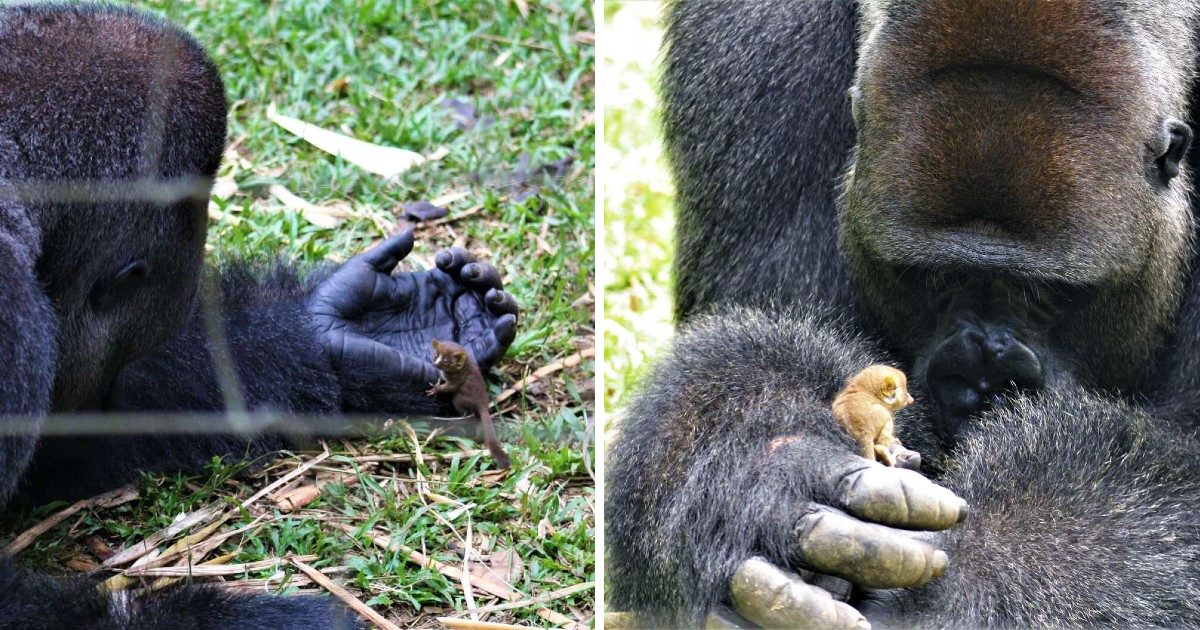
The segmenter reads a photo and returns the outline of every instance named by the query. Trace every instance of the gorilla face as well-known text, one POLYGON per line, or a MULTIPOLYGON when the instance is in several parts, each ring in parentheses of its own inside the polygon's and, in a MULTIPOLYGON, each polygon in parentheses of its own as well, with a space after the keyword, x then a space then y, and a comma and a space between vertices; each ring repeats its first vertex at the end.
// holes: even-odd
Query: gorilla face
POLYGON ((858 130, 856 149, 843 186, 842 243, 869 313, 912 361, 912 373, 933 398, 942 435, 951 444, 970 416, 1015 390, 1079 381, 1112 389, 1133 390, 1172 326, 1191 245, 1192 221, 1187 197, 1188 175, 1179 165, 1192 137, 1183 119, 1194 55, 1189 27, 1196 10, 1177 2, 1122 3, 1085 0, 982 2, 977 0, 877 1, 862 3, 858 74, 849 98, 858 130))
POLYGON ((52 410, 100 409, 122 367, 160 346, 180 327, 192 309, 198 289, 204 239, 205 217, 203 202, 194 199, 168 207, 133 204, 80 207, 58 206, 54 217, 45 223, 45 247, 37 269, 59 318, 59 355, 53 390, 52 410))

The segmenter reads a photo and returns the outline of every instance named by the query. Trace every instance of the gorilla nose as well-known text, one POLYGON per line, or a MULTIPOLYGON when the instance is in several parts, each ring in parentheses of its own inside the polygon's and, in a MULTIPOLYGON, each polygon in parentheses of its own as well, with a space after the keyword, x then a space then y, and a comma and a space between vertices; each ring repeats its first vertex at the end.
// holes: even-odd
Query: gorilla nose
POLYGON ((943 439, 952 445, 970 418, 994 404, 1002 404, 1006 395, 1022 389, 1038 389, 1044 382, 1042 363, 1030 347, 1019 339, 1008 324, 997 322, 977 322, 960 320, 952 331, 936 345, 927 370, 926 381, 935 407, 936 425, 943 439))

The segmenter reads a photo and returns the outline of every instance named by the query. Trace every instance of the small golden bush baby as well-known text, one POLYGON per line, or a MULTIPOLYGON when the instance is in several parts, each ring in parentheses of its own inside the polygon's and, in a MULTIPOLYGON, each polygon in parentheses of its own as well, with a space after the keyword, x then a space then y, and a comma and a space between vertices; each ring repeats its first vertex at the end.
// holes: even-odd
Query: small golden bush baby
POLYGON ((908 392, 906 375, 899 370, 885 365, 871 365, 849 379, 846 386, 833 401, 832 410, 835 418, 861 447, 863 457, 880 462, 888 466, 896 466, 893 451, 905 448, 895 436, 893 413, 914 401, 908 392))

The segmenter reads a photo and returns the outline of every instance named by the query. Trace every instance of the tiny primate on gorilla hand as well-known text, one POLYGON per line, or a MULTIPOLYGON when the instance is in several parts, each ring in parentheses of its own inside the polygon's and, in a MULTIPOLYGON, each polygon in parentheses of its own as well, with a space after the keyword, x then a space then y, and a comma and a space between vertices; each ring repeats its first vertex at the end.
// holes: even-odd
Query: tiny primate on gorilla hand
POLYGON ((893 413, 914 402, 908 391, 906 375, 902 371, 886 365, 871 365, 848 379, 845 387, 833 401, 832 408, 834 417, 861 448, 862 456, 872 461, 878 461, 887 466, 899 466, 916 470, 920 465, 919 454, 905 448, 895 434, 893 413))
POLYGON ((489 410, 490 402, 486 385, 479 367, 468 353, 467 349, 456 343, 434 339, 432 343, 433 351, 433 365, 441 371, 441 379, 426 393, 431 396, 448 393, 452 395, 451 400, 454 407, 459 413, 472 413, 481 421, 485 444, 497 466, 502 469, 508 469, 511 465, 511 460, 497 438, 489 410))

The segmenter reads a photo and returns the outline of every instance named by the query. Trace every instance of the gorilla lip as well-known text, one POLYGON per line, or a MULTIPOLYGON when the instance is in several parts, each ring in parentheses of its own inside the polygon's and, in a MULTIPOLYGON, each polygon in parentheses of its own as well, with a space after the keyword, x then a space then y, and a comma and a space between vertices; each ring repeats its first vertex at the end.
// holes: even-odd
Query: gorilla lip
POLYGON ((934 268, 949 266, 962 270, 1001 271, 1008 275, 1029 279, 1077 282, 1078 278, 1061 267, 1060 261, 1037 250, 1029 243, 1018 239, 998 237, 993 234, 984 236, 973 230, 949 229, 937 229, 911 233, 903 241, 889 238, 880 239, 871 248, 880 259, 894 265, 934 268))

